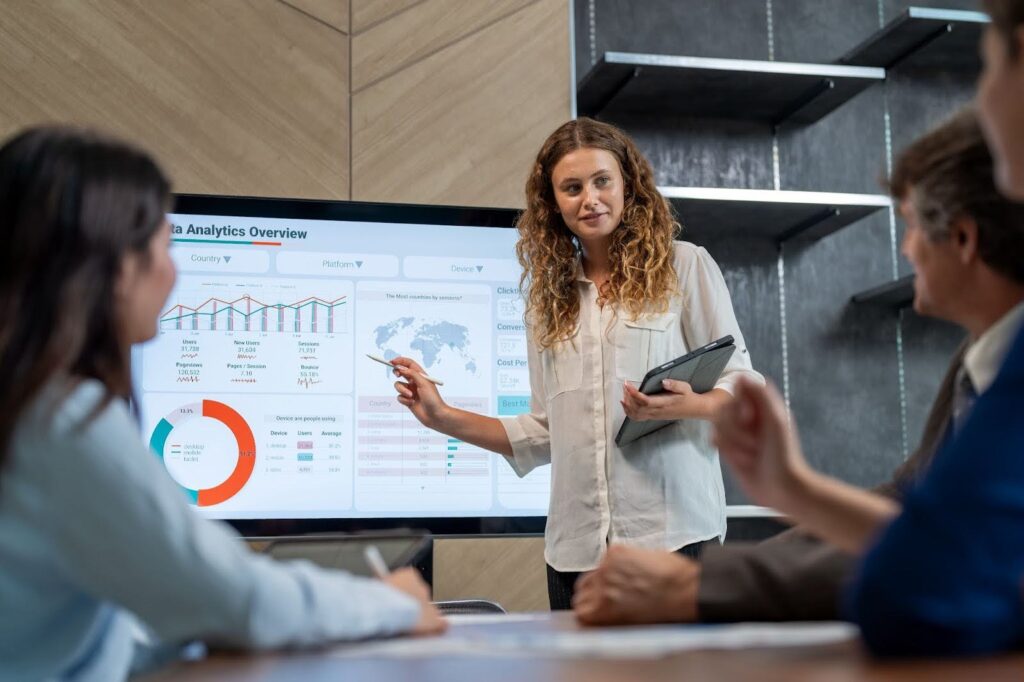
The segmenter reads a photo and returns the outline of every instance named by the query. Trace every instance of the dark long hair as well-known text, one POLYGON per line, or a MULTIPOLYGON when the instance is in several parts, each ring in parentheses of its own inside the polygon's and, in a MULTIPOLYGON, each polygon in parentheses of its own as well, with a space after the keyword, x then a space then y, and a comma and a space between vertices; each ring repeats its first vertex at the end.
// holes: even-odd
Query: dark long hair
POLYGON ((146 257, 149 241, 161 226, 169 206, 170 181, 148 154, 120 141, 93 132, 63 127, 45 126, 27 129, 0 146, 0 277, 0 468, 8 457, 15 428, 27 408, 46 386, 58 380, 68 392, 85 377, 102 382, 107 393, 97 411, 115 398, 130 394, 129 344, 121 335, 114 290, 124 258, 131 252, 146 257))

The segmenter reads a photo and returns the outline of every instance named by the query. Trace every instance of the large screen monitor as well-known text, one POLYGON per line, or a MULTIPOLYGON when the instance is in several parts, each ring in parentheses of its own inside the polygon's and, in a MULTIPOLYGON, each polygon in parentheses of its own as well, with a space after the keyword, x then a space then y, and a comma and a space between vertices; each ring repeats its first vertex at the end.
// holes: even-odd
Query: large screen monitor
POLYGON ((521 480, 501 456, 425 428, 397 401, 390 369, 366 357, 409 355, 443 383, 442 394, 451 405, 491 415, 513 415, 528 410, 529 390, 519 266, 515 256, 515 210, 180 195, 170 216, 178 281, 160 316, 158 337, 132 351, 137 405, 146 440, 199 514, 230 521, 247 536, 412 526, 440 532, 542 531, 548 503, 550 467, 542 467, 521 480))

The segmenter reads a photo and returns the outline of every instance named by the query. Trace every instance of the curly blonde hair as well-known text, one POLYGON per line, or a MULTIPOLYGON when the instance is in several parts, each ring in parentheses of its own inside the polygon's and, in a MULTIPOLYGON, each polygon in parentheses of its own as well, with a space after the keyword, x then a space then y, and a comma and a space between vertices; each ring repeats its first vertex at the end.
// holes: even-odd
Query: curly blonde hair
POLYGON ((516 249, 523 272, 519 286, 526 294, 526 318, 532 322, 534 339, 541 348, 548 348, 569 337, 578 320, 580 303, 575 280, 581 245, 564 223, 555 199, 552 178, 553 167, 568 153, 585 148, 605 150, 617 158, 624 180, 624 204, 620 226, 613 232, 609 252, 611 271, 606 287, 601 292, 604 300, 625 309, 633 319, 645 312, 664 312, 677 288, 677 276, 673 263, 673 241, 681 230, 667 202, 656 187, 651 166, 626 134, 614 126, 587 118, 580 118, 566 122, 552 133, 539 151, 526 185, 526 208, 516 224, 520 234, 516 249))

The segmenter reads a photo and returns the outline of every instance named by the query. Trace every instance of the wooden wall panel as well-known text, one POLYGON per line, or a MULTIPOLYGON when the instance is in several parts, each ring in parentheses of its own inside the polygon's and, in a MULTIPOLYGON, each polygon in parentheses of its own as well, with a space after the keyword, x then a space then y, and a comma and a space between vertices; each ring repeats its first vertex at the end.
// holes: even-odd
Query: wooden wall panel
POLYGON ((467 35, 488 25, 533 2, 535 0, 492 0, 488 2, 467 2, 463 0, 427 0, 353 37, 351 84, 353 93, 418 61, 467 35))
MULTIPOLYGON (((394 16, 403 11, 424 2, 424 0, 351 0, 351 18, 353 35, 363 31, 375 24, 394 16)), ((480 0, 467 0, 472 3, 480 0)))
POLYGON ((511 538, 479 538, 435 539, 433 558, 433 597, 437 600, 483 598, 498 602, 509 612, 545 611, 549 608, 546 584, 546 566, 543 555, 544 541, 542 537, 515 537, 511 538))
POLYGON ((349 0, 281 0, 324 22, 344 33, 349 33, 349 0))
POLYGON ((192 192, 334 198, 347 198, 349 185, 348 37, 278 0, 179 0, 175 2, 133 2, 129 0, 68 0, 62 1, 6 0, 0 4, 0 135, 5 136, 26 125, 51 120, 99 126, 134 140, 155 152, 174 178, 176 190, 192 192))
MULTIPOLYGON (((539 0, 352 95, 352 157, 353 199, 521 207, 523 187, 529 166, 545 137, 570 116, 569 20, 566 0, 539 0)), ((353 53, 353 63, 361 58, 353 53)))
MULTIPOLYGON (((155 152, 174 177, 178 191, 211 193, 348 199, 350 182, 356 199, 520 207, 526 172, 543 139, 570 116, 569 20, 567 0, 350 0, 296 0, 177 0, 170 2, 127 0, 0 0, 0 137, 32 123, 59 121, 99 126, 136 141, 155 152), (353 73, 359 77, 354 94, 349 81, 350 29, 353 73)), ((542 537, 439 539, 435 544, 435 596, 439 599, 485 597, 518 611, 547 609, 542 537)))

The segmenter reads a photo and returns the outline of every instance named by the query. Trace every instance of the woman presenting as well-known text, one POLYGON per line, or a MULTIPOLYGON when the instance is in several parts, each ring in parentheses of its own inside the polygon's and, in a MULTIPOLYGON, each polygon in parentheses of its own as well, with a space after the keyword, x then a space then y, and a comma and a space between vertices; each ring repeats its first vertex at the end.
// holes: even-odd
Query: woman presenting
POLYGON ((504 455, 520 477, 543 464, 552 463, 551 494, 545 537, 549 597, 552 609, 568 609, 578 574, 596 567, 609 543, 621 542, 645 547, 676 550, 697 557, 702 542, 724 537, 726 526, 723 482, 717 453, 708 439, 708 419, 730 398, 731 386, 742 374, 762 382, 752 366, 719 268, 705 249, 674 239, 680 228, 654 184, 652 169, 630 138, 613 126, 583 118, 562 124, 543 144, 526 185, 526 210, 519 219, 517 253, 524 270, 520 288, 525 292, 531 398, 531 413, 498 419, 447 406, 420 366, 410 358, 395 358, 398 398, 427 427, 504 455), (651 368, 726 335, 733 335, 737 348, 714 390, 695 394, 685 382, 667 381, 663 395, 645 396, 634 387, 651 368), (613 439, 626 416, 632 419, 672 419, 675 423, 620 448, 613 439))

